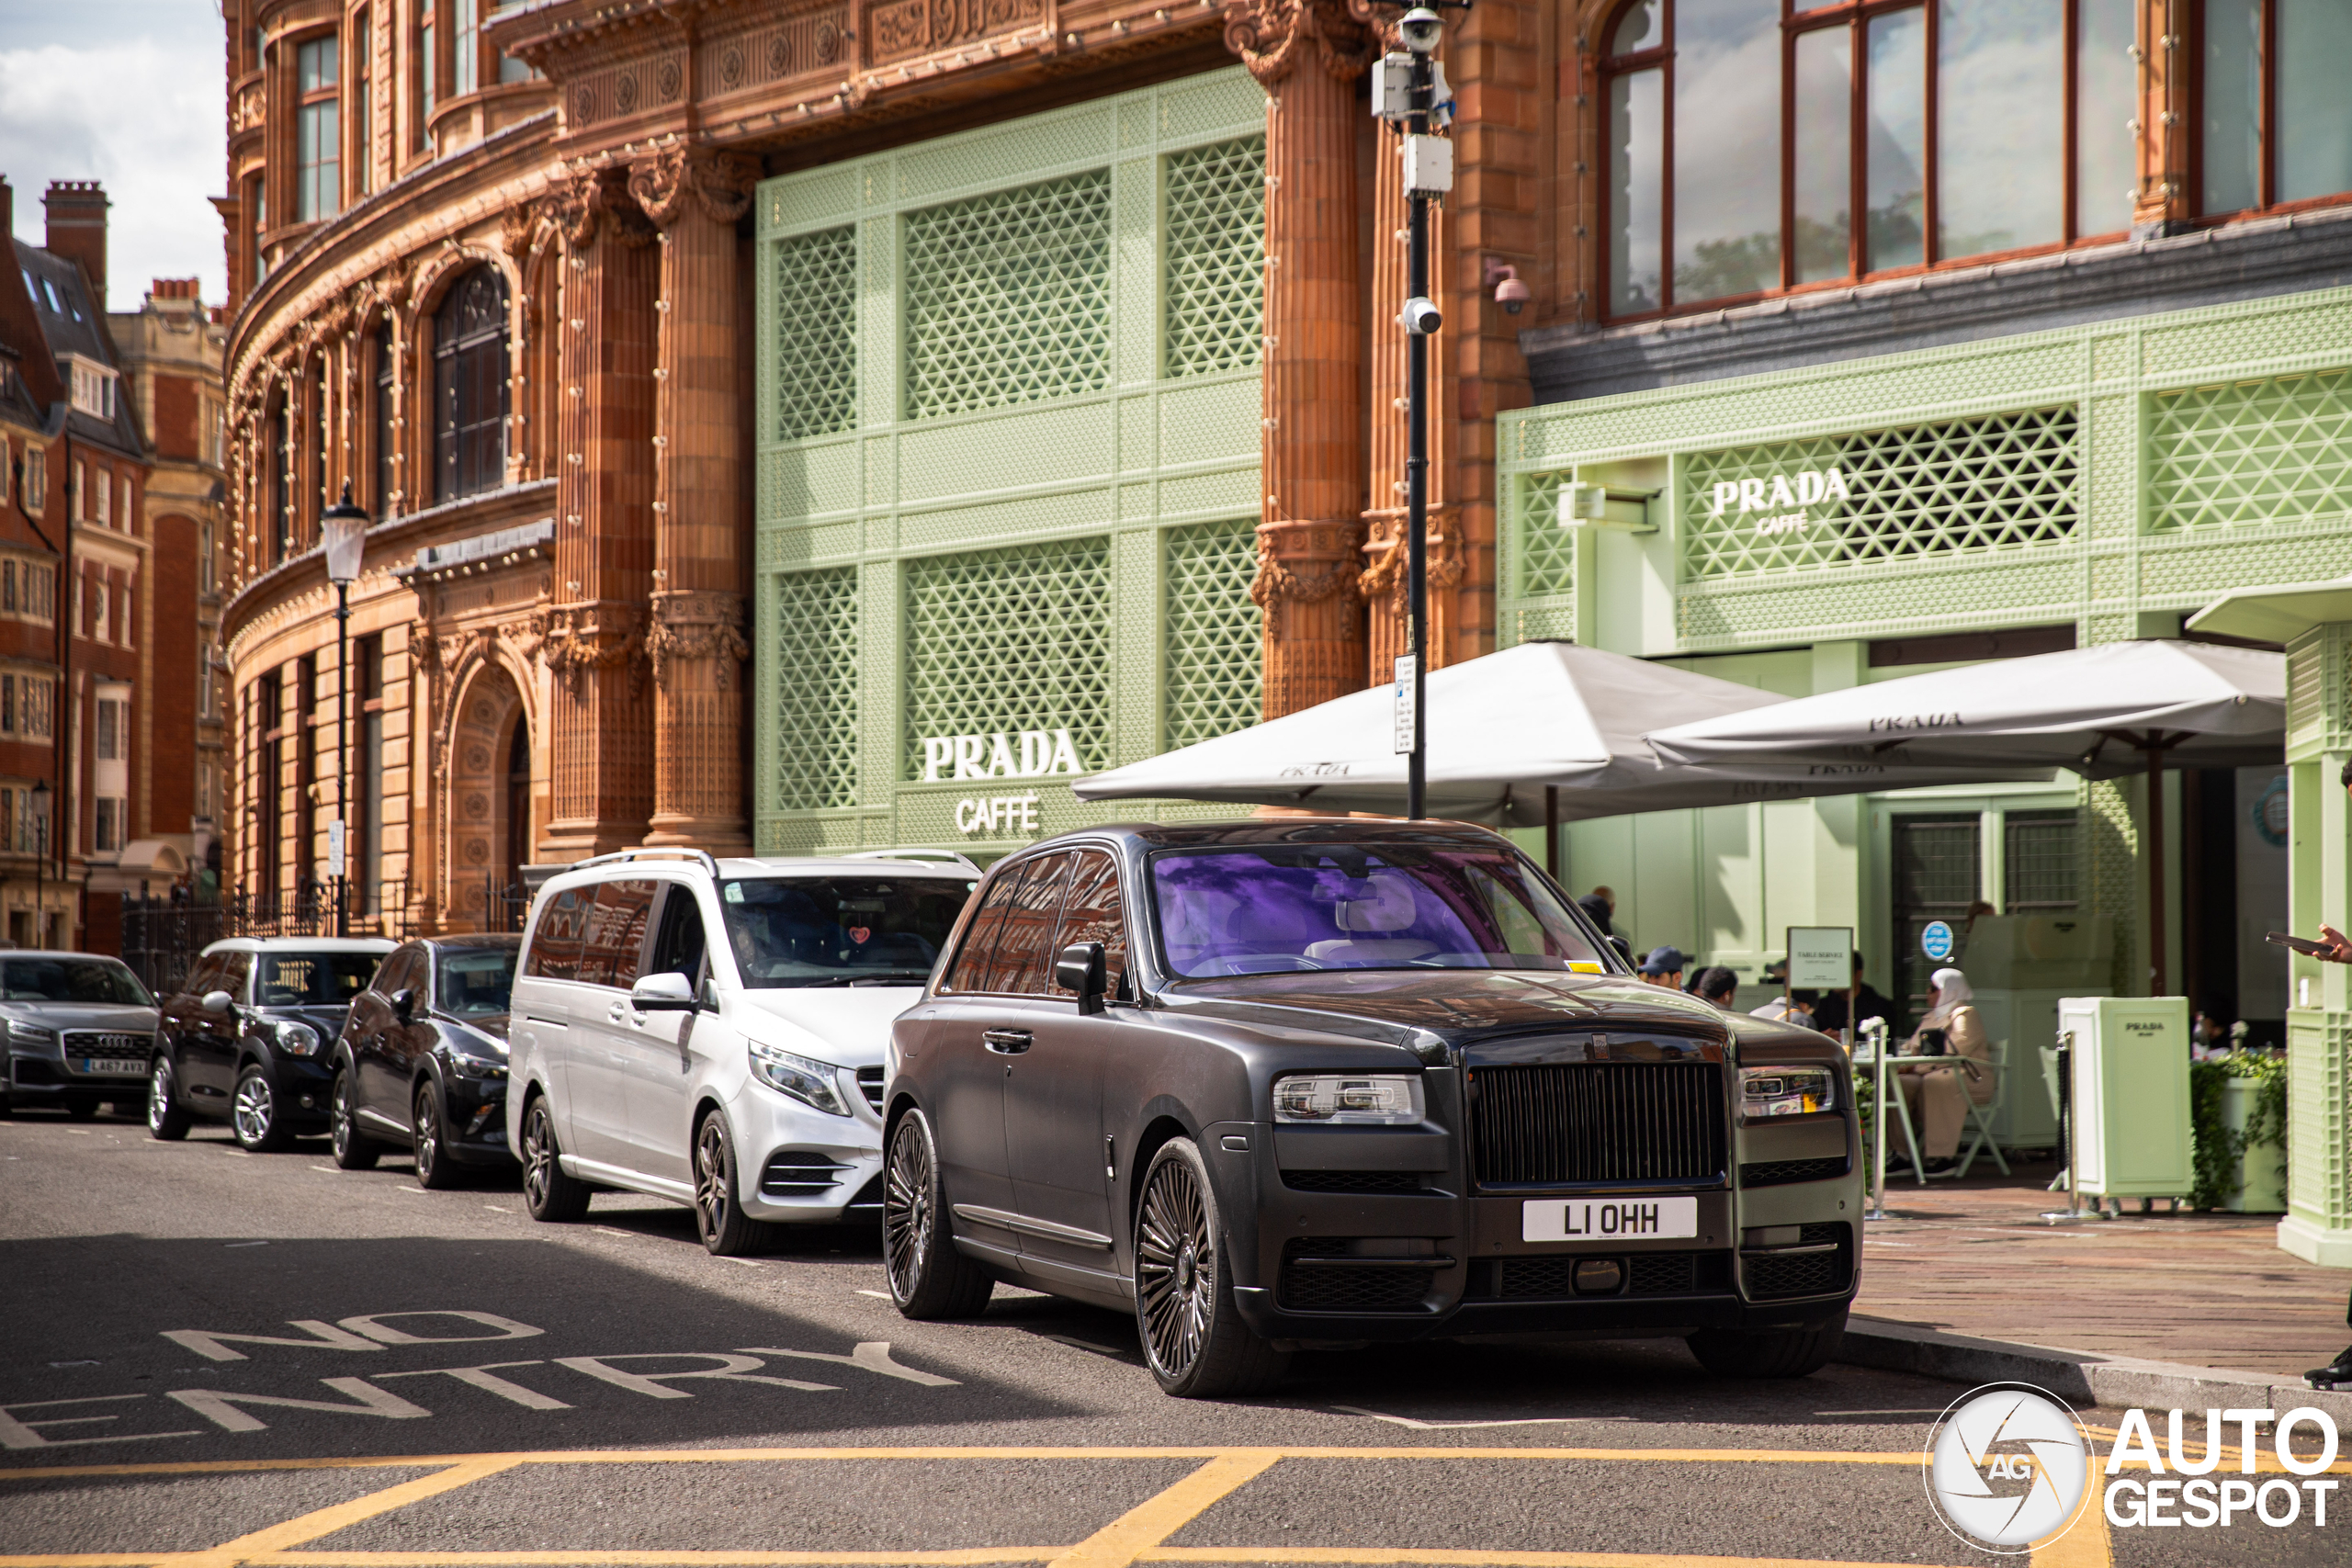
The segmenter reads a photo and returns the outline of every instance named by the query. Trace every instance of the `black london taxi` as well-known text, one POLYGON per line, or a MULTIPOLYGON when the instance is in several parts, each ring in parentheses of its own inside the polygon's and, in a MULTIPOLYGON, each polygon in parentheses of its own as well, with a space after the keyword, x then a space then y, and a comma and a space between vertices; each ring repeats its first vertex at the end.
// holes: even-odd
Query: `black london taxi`
POLYGON ((1641 982, 1549 880, 1505 838, 1465 825, 1292 818, 1262 823, 1097 828, 1041 842, 994 866, 959 923, 922 998, 895 1022, 886 1096, 884 1258, 893 1300, 913 1319, 975 1314, 999 1280, 1136 1314, 1147 1361, 1164 1391, 1182 1397, 1230 1394, 1267 1386, 1296 1348, 1482 1332, 1571 1332, 1595 1337, 1679 1337, 1719 1376, 1801 1376, 1834 1352, 1859 1277, 1860 1146, 1843 1051, 1825 1034, 1749 1018, 1641 982))

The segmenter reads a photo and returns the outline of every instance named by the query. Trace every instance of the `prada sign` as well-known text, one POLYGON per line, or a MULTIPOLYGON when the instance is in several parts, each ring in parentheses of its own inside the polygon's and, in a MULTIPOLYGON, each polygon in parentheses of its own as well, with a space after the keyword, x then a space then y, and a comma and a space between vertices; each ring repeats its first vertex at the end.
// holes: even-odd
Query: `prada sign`
POLYGON ((922 739, 924 760, 922 782, 983 780, 993 778, 1034 778, 1060 774, 1076 775, 1084 772, 1068 728, 971 735, 928 737, 922 739))
POLYGON ((1761 512, 1769 513, 1751 524, 1757 535, 1767 536, 1802 531, 1813 521, 1806 509, 1832 501, 1845 502, 1852 499, 1848 479, 1840 468, 1803 471, 1791 476, 1785 474, 1715 482, 1712 488, 1712 503, 1707 515, 1715 519, 1736 512, 1745 521, 1747 513, 1761 512))

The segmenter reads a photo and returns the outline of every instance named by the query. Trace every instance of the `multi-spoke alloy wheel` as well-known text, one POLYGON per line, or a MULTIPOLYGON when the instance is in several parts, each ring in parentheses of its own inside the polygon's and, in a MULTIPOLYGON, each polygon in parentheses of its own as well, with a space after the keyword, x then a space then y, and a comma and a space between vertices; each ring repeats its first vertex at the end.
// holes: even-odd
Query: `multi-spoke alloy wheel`
POLYGON ((271 1083, 257 1063, 244 1067, 235 1084, 232 1100, 232 1130, 239 1145, 251 1152, 267 1152, 283 1148, 288 1141, 271 1083))
POLYGON ((544 1098, 535 1098, 526 1110, 521 1137, 524 1194, 527 1210, 535 1220, 554 1223, 577 1221, 588 1212, 590 1189, 562 1170, 552 1117, 544 1098))
POLYGON ((1169 1142, 1155 1155, 1145 1180, 1135 1232, 1136 1300, 1139 1330, 1150 1369, 1165 1392, 1184 1398, 1250 1393, 1280 1379, 1288 1359, 1242 1323, 1235 1304, 1222 1225, 1200 1155, 1189 1138, 1169 1142))
POLYGON ((175 1075, 169 1056, 158 1055, 153 1062, 147 1101, 146 1118, 151 1135, 158 1140, 175 1141, 185 1137, 190 1126, 190 1116, 177 1102, 175 1075))
POLYGON ((336 1165, 345 1170, 364 1170, 375 1167, 380 1149, 361 1133, 356 1123, 353 1069, 345 1066, 335 1077, 330 1098, 330 1125, 332 1147, 336 1165))
POLYGON ((740 1257, 763 1249, 775 1227, 743 1214, 736 1198, 735 1172, 729 1129, 721 1112, 714 1110, 704 1118, 696 1131, 694 1146, 695 1205, 698 1231, 707 1250, 716 1256, 740 1257))
POLYGON ((442 1190, 456 1185, 458 1172, 456 1162, 447 1157, 440 1096, 430 1079, 419 1083, 415 1092, 413 1114, 415 1167, 419 1185, 429 1190, 442 1190))
POLYGON ((922 1111, 910 1110, 901 1116, 892 1132, 886 1166, 882 1240, 887 1274, 895 1304, 910 1319, 932 1320, 976 1315, 984 1309, 993 1291, 994 1280, 956 1247, 945 1220, 947 1208, 931 1123, 922 1111))

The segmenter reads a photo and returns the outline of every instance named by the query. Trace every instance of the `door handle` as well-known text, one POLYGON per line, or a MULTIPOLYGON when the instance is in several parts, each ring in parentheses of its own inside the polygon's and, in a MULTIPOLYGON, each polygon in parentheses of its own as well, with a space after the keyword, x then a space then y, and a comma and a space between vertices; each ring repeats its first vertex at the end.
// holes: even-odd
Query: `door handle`
POLYGON ((982 1035, 984 1045, 989 1051, 1002 1055, 1015 1055, 1025 1053, 1032 1045, 1033 1036, 1029 1031, 1009 1030, 988 1030, 982 1035))
POLYGON ((608 1015, 610 1021, 619 1023, 623 1021, 627 1011, 626 1005, 616 1002, 610 1005, 608 1015))

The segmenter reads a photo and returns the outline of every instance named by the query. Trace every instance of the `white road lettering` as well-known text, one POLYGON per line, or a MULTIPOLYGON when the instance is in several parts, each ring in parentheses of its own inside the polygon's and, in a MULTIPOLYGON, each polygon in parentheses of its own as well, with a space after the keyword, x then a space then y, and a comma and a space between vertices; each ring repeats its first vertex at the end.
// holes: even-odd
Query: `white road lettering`
POLYGON ((237 1361, 251 1359, 243 1353, 227 1348, 226 1342, 305 1348, 324 1348, 375 1352, 383 1348, 372 1339, 316 1320, 289 1320, 291 1326, 313 1337, 308 1339, 260 1335, 189 1330, 163 1331, 162 1336, 213 1361, 237 1361))
POLYGON ((460 1343, 529 1337, 542 1335, 546 1331, 494 1314, 463 1310, 421 1310, 354 1316, 338 1320, 341 1326, 385 1345, 416 1345, 460 1343), (385 1325, 388 1319, 421 1317, 454 1318, 492 1330, 489 1333, 438 1336, 422 1336, 385 1325))
POLYGON ((889 1342, 861 1342, 849 1356, 768 1348, 742 1348, 745 1354, 809 1359, 850 1366, 928 1387, 958 1386, 957 1381, 909 1368, 894 1361, 891 1357, 889 1342))
POLYGON ((237 1407, 243 1404, 402 1419, 428 1418, 433 1413, 353 1376, 322 1379, 323 1385, 348 1397, 353 1403, 340 1403, 205 1390, 171 1391, 167 1395, 232 1433, 266 1430, 266 1425, 237 1407))
POLYGON ((196 1430, 57 1438, 43 1437, 41 1428, 113 1421, 119 1417, 112 1414, 48 1417, 28 1420, 19 1419, 13 1412, 137 1400, 147 1396, 136 1393, 0 1405, 0 1448, 17 1450, 119 1443, 201 1435, 196 1430))
POLYGON ((707 1380, 760 1383, 809 1392, 839 1392, 836 1386, 757 1374, 763 1364, 755 1356, 709 1353, 644 1353, 632 1355, 556 1359, 556 1363, 642 1395, 661 1399, 684 1399, 693 1397, 689 1393, 662 1386, 670 1381, 707 1380), (720 1363, 715 1369, 632 1374, 609 1363, 634 1359, 697 1359, 720 1363))
POLYGON ((517 1404, 536 1410, 559 1410, 574 1408, 571 1404, 493 1374, 500 1370, 546 1364, 537 1360, 525 1360, 463 1368, 447 1368, 401 1372, 374 1374, 379 1382, 400 1378, 446 1375, 517 1404))

